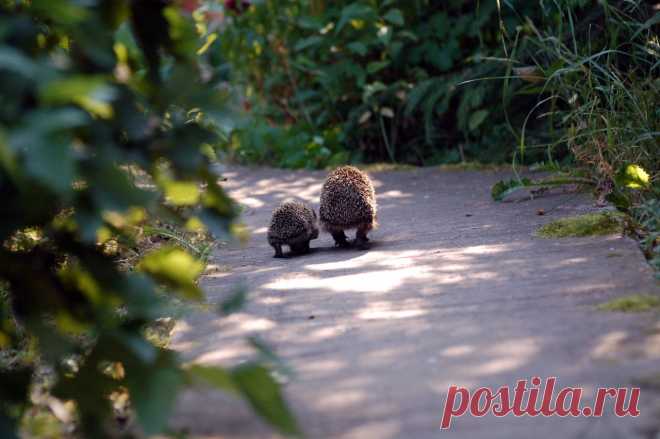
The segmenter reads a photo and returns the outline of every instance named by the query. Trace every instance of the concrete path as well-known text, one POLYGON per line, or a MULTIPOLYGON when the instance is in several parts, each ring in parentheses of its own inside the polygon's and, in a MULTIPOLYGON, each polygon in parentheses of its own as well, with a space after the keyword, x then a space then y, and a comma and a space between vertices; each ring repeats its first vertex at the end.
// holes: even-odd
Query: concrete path
MULTIPOLYGON (((505 174, 443 171, 436 169, 374 173, 381 227, 371 235, 373 246, 370 252, 334 249, 327 233, 312 243, 314 253, 300 258, 274 259, 265 234, 272 209, 284 198, 294 196, 311 202, 316 209, 325 172, 296 172, 254 168, 228 168, 226 188, 246 207, 243 218, 253 235, 247 246, 219 248, 213 261, 221 270, 203 279, 210 303, 219 303, 239 287, 247 288, 250 300, 244 311, 223 319, 209 312, 191 315, 178 324, 172 344, 189 361, 230 366, 251 357, 244 337, 256 334, 264 338, 297 373, 283 388, 307 436, 314 439, 539 438, 656 438, 660 409, 657 388, 642 386, 639 418, 615 418, 608 404, 603 418, 462 417, 455 419, 450 431, 438 429, 449 385, 498 388, 534 376, 558 378, 558 386, 582 386, 590 403, 597 387, 627 387, 660 371, 660 325, 656 313, 628 314, 597 311, 594 306, 613 298, 636 293, 659 294, 660 290, 634 241, 620 236, 545 241, 532 235, 539 226, 560 217, 594 210, 587 196, 571 194, 551 194, 531 201, 497 204, 489 200, 490 185, 505 174), (543 217, 535 214, 540 207, 549 213, 543 217)), ((213 391, 197 391, 184 394, 172 423, 197 438, 266 438, 278 436, 251 414, 245 404, 213 391)))

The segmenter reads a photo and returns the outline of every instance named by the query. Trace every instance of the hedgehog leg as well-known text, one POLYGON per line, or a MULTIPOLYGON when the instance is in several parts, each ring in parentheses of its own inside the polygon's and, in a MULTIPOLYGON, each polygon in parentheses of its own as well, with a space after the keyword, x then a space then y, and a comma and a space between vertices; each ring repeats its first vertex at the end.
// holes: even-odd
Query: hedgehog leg
POLYGON ((367 233, 369 229, 365 227, 358 227, 356 234, 356 238, 354 243, 357 249, 364 250, 368 249, 368 245, 369 239, 367 236, 367 233))
POLYGON ((281 244, 274 244, 273 247, 275 251, 275 253, 274 257, 277 258, 282 258, 284 257, 281 244))
POLYGON ((291 248, 292 252, 297 255, 301 255, 304 254, 309 253, 310 249, 310 241, 306 241, 304 242, 292 245, 291 248))
POLYGON ((350 246, 349 241, 348 243, 347 238, 343 230, 338 230, 340 231, 335 231, 331 232, 333 238, 335 242, 335 246, 345 248, 350 246))

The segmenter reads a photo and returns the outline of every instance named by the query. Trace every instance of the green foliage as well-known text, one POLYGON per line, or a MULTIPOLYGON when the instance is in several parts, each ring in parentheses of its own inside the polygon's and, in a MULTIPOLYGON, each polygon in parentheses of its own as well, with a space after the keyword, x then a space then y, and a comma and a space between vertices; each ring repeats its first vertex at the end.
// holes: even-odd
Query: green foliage
POLYGON ((229 14, 230 24, 222 28, 219 39, 221 52, 234 80, 243 86, 243 99, 248 110, 247 121, 238 127, 238 134, 225 147, 233 151, 235 157, 248 162, 268 162, 289 167, 320 167, 340 161, 399 161, 417 164, 457 162, 467 159, 486 161, 509 160, 515 140, 507 128, 503 108, 526 108, 535 97, 508 93, 502 98, 501 81, 473 81, 478 78, 503 76, 507 70, 507 64, 493 61, 504 57, 500 36, 502 30, 515 35, 518 14, 535 15, 538 7, 519 3, 517 11, 507 6, 498 12, 497 1, 476 2, 415 0, 411 1, 390 0, 386 1, 265 0, 253 4, 247 11, 229 14), (317 151, 309 151, 309 143, 317 135, 325 140, 317 151), (340 133, 336 140, 328 141, 327 133, 340 133), (320 158, 313 160, 313 154, 320 154, 320 158))
POLYGON ((346 162, 348 158, 348 153, 342 149, 341 142, 342 134, 338 129, 319 132, 315 134, 298 125, 286 127, 273 126, 266 122, 258 119, 248 121, 245 125, 235 129, 231 134, 230 141, 226 143, 223 149, 223 158, 244 163, 263 164, 275 164, 285 168, 323 168, 329 166, 335 166, 346 162))
MULTIPOLYGON (((90 437, 107 437, 111 407, 110 394, 128 391, 141 428, 147 435, 163 431, 178 391, 191 381, 175 352, 149 342, 144 330, 165 316, 172 297, 200 299, 201 294, 195 282, 204 265, 181 247, 162 246, 146 256, 135 270, 121 266, 117 257, 107 251, 110 238, 124 247, 135 241, 146 220, 163 217, 177 224, 202 224, 217 237, 226 236, 238 210, 219 185, 204 145, 213 142, 216 134, 200 115, 224 115, 226 92, 208 93, 217 78, 202 75, 202 64, 195 51, 202 45, 190 16, 165 1, 134 0, 108 1, 33 0, 0 2, 0 193, 3 202, 0 211, 0 344, 3 353, 23 350, 27 343, 36 354, 0 371, 0 437, 15 437, 18 422, 28 409, 37 364, 53 368, 52 396, 74 402, 83 435, 90 437), (121 364, 122 373, 109 373, 108 365, 121 364)), ((216 370, 217 374, 226 373, 236 389, 268 420, 285 432, 294 432, 294 424, 277 386, 266 370, 255 364, 252 369, 216 370)))
MULTIPOLYGON (((554 2, 541 23, 528 20, 522 46, 514 48, 516 62, 529 67, 540 80, 531 83, 526 91, 539 93, 538 113, 549 120, 549 127, 554 130, 551 149, 561 146, 568 148, 574 156, 578 165, 585 167, 599 190, 618 206, 626 209, 639 200, 639 193, 627 189, 644 189, 660 175, 660 116, 658 70, 660 66, 660 47, 656 13, 649 2, 639 0, 623 2, 554 2)), ((526 138, 524 125, 520 145, 522 153, 535 146, 526 138)))
POLYGON ((141 271, 148 274, 155 279, 171 288, 171 289, 181 291, 188 298, 196 300, 200 300, 203 296, 201 292, 195 285, 195 281, 202 272, 204 268, 204 264, 185 251, 173 246, 171 247, 162 247, 147 254, 144 257, 137 267, 141 271))

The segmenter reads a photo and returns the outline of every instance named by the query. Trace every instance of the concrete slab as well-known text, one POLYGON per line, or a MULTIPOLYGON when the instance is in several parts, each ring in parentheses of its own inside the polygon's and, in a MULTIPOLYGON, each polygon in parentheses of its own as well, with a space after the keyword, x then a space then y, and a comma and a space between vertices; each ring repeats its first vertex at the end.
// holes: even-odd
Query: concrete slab
MULTIPOLYGON (((308 438, 326 439, 451 438, 656 438, 660 398, 652 387, 642 387, 639 418, 616 418, 609 409, 602 418, 459 417, 448 431, 438 429, 449 385, 498 388, 532 376, 557 377, 559 386, 581 386, 590 399, 598 387, 629 387, 639 379, 660 371, 660 329, 656 313, 628 314, 597 311, 594 306, 613 298, 635 293, 660 294, 660 289, 634 240, 622 236, 545 240, 532 235, 540 225, 564 216, 596 210, 586 195, 552 194, 530 201, 498 204, 491 201, 489 190, 503 174, 470 172, 443 172, 436 169, 374 173, 381 227, 370 235, 374 246, 368 251, 334 249, 328 233, 311 243, 314 251, 308 256, 275 260, 265 235, 271 211, 283 199, 294 196, 308 201, 316 207, 325 173, 232 167, 225 170, 227 190, 245 206, 243 219, 253 235, 246 247, 232 246, 218 249, 212 262, 226 269, 202 279, 210 303, 219 303, 239 287, 249 291, 249 303, 243 311, 226 318, 202 312, 188 316, 177 325, 172 344, 188 361, 231 366, 251 356, 244 337, 256 334, 266 340, 297 374, 283 386, 308 438), (542 217, 536 214, 541 207, 548 213, 542 217)), ((198 438, 261 438, 278 437, 240 402, 214 391, 197 391, 184 394, 172 424, 198 438)))

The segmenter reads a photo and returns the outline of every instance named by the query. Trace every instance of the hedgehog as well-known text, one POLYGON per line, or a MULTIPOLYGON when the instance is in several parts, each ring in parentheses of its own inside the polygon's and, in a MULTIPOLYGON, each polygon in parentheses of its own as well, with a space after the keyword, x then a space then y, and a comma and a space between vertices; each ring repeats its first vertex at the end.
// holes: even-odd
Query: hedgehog
POLYGON ((343 166, 336 169, 329 174, 322 188, 319 214, 321 223, 324 229, 330 233, 338 247, 346 247, 350 246, 345 235, 344 230, 357 229, 354 244, 358 249, 366 249, 368 241, 367 233, 377 226, 376 217, 376 205, 375 192, 371 181, 367 174, 352 166, 343 166))
POLYGON ((317 217, 314 209, 304 203, 296 201, 285 201, 276 208, 273 212, 267 236, 269 244, 275 249, 275 257, 279 258, 283 257, 282 246, 287 244, 293 254, 303 254, 309 252, 310 248, 309 244, 311 240, 318 238, 319 232, 317 224, 317 217))

